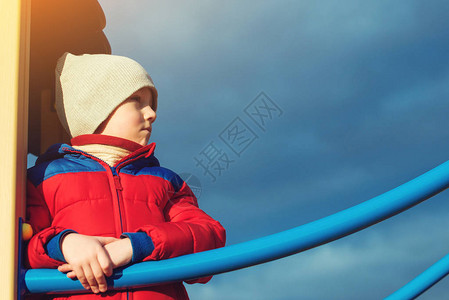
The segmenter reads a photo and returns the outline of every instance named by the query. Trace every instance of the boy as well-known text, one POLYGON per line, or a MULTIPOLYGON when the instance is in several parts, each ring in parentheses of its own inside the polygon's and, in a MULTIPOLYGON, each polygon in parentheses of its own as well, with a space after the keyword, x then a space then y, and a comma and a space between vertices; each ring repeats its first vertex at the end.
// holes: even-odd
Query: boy
MULTIPOLYGON (((68 299, 92 299, 100 297, 111 299, 189 299, 182 283, 172 283, 121 292, 107 291, 106 277, 111 275, 114 268, 141 261, 164 259, 225 246, 225 232, 222 226, 198 208, 195 196, 181 178, 173 172, 160 166, 153 153, 155 147, 154 143, 147 145, 156 116, 157 100, 157 91, 149 75, 138 63, 128 58, 111 55, 74 55, 66 52, 58 61, 56 69, 56 107, 59 119, 72 138, 71 145, 61 144, 54 145, 38 159, 35 167, 29 169, 27 191, 27 218, 35 233, 28 245, 28 262, 31 268, 57 268, 71 279, 77 278, 84 287, 93 293, 69 296, 68 299)), ((211 278, 202 278, 188 282, 206 282, 211 278)), ((49 295, 47 299, 63 299, 49 295)))

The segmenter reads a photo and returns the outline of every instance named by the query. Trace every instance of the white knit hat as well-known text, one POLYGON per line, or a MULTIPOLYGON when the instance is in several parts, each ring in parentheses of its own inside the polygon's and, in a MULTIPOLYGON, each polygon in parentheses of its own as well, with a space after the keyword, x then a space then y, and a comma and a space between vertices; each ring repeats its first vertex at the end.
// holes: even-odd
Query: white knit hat
POLYGON ((157 104, 157 91, 150 76, 140 64, 128 57, 104 54, 86 54, 77 56, 66 52, 58 61, 55 72, 56 78, 55 104, 58 116, 62 124, 72 138, 83 134, 92 134, 98 127, 115 109, 119 105, 136 91, 144 87, 150 87, 153 95, 153 109, 156 110, 157 104))

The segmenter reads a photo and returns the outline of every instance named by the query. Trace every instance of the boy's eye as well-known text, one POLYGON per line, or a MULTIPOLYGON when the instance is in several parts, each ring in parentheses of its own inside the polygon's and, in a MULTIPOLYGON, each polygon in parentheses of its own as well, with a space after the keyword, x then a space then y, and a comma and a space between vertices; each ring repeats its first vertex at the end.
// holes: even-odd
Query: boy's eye
POLYGON ((131 101, 135 101, 137 105, 141 108, 142 108, 148 105, 153 109, 153 103, 149 103, 151 102, 146 99, 147 98, 141 98, 143 97, 137 95, 129 98, 131 101))
POLYGON ((139 107, 143 106, 142 105, 141 97, 139 96, 133 96, 135 97, 131 97, 130 100, 135 102, 135 104, 139 107))

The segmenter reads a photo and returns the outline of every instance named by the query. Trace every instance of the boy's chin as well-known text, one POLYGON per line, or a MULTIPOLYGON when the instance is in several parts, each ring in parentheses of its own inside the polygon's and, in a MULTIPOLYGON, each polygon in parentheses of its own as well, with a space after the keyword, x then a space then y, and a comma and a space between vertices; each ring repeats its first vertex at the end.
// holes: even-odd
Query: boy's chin
POLYGON ((143 140, 138 144, 141 144, 143 146, 145 146, 149 143, 150 137, 147 138, 143 140))

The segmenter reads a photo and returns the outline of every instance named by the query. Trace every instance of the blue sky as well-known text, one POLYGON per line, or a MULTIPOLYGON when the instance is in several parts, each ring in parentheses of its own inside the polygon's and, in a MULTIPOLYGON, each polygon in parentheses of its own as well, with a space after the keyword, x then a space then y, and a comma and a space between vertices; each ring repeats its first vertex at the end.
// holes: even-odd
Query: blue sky
MULTIPOLYGON (((352 206, 391 189, 446 161, 449 153, 449 136, 447 116, 449 90, 449 1, 330 1, 230 1, 222 2, 200 1, 132 1, 100 0, 107 22, 105 32, 115 54, 128 56, 140 62, 152 76, 159 93, 158 118, 154 126, 152 140, 157 144, 156 155, 163 165, 179 173, 191 173, 201 181, 200 206, 224 225, 228 234, 228 244, 234 244, 298 226, 352 206), (220 138, 220 134, 238 117, 258 136, 238 157, 220 138), (212 181, 195 162, 211 141, 233 162, 212 181), (245 114, 245 109, 263 91, 283 112, 268 119, 263 130, 245 114)), ((398 216, 351 236, 300 254, 266 264, 217 276, 208 284, 187 287, 193 299, 379 299, 398 289, 448 252, 447 191, 398 216)), ((448 280, 443 280, 424 295, 421 299, 442 299, 449 287, 448 280)))

